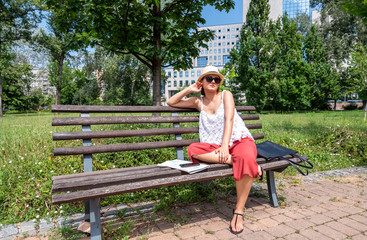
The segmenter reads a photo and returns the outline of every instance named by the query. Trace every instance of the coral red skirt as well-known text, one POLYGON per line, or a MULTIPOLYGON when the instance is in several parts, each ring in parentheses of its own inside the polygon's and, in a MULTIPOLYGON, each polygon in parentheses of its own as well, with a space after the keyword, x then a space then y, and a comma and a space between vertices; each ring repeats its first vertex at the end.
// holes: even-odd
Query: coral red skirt
MULTIPOLYGON (((256 178, 258 174, 258 165, 256 161, 257 155, 257 151, 256 146, 253 139, 247 137, 242 139, 239 141, 235 141, 229 148, 229 154, 231 155, 233 163, 233 172, 235 180, 240 180, 246 174, 253 178, 256 178)), ((194 143, 188 146, 188 154, 192 162, 201 162, 191 156, 193 155, 199 155, 212 152, 221 146, 208 143, 194 143)))

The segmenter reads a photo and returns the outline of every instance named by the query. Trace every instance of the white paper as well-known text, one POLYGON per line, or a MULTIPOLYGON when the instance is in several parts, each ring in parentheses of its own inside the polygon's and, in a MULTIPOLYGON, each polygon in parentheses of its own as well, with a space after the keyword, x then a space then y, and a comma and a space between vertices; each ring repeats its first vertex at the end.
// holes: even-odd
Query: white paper
POLYGON ((176 159, 175 160, 171 160, 163 162, 164 163, 157 164, 158 167, 169 167, 171 168, 180 170, 188 173, 191 174, 201 171, 209 167, 209 165, 201 163, 198 165, 191 166, 187 167, 180 167, 180 164, 191 163, 193 162, 189 161, 188 161, 176 159))

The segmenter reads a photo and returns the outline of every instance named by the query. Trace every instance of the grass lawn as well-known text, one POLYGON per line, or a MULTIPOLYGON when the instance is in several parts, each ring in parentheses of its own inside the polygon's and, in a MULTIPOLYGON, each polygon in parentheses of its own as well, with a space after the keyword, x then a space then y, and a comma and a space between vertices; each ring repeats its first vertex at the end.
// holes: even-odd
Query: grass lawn
MULTIPOLYGON (((52 153, 54 146, 66 146, 64 142, 52 142, 52 132, 77 129, 79 127, 51 127, 51 120, 55 115, 49 112, 22 114, 6 114, 0 121, 0 224, 13 223, 46 217, 54 217, 82 210, 82 203, 59 205, 55 206, 51 204, 51 176, 82 172, 82 158, 78 156, 72 156, 54 157, 52 153)), ((367 122, 363 121, 363 111, 357 111, 317 112, 294 113, 288 114, 262 113, 260 116, 266 140, 270 140, 297 150, 302 154, 308 155, 310 160, 315 166, 314 171, 321 171, 367 165, 367 122)), ((152 190, 106 198, 102 199, 102 206, 117 203, 159 199, 166 205, 177 202, 183 202, 213 200, 219 194, 233 194, 235 191, 232 178, 216 180, 209 188, 195 183, 152 190)), ((141 153, 129 152, 118 154, 99 155, 95 157, 94 166, 98 170, 142 164, 151 164, 174 158, 174 150, 163 149, 156 151, 151 150, 141 153)), ((294 169, 290 168, 280 174, 276 174, 277 179, 297 174, 294 169)), ((79 145, 80 141, 75 141, 70 145, 79 145)), ((63 113, 58 116, 67 116, 63 113)))

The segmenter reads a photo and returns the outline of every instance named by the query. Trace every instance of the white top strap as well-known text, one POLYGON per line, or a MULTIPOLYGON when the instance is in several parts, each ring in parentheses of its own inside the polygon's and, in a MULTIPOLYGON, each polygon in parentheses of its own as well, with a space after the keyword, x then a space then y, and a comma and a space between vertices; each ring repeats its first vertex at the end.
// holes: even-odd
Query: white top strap
POLYGON ((223 104, 223 95, 226 90, 223 90, 222 95, 221 94, 222 99, 221 101, 223 104))
POLYGON ((200 95, 201 101, 201 112, 203 109, 203 97, 202 99, 203 95, 200 95))

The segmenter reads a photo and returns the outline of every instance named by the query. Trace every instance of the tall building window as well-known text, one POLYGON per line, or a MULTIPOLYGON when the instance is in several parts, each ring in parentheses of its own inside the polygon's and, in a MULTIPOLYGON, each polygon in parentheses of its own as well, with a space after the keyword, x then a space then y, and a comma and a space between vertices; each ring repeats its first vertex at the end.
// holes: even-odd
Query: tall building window
POLYGON ((221 53, 221 49, 218 49, 218 53, 220 54, 221 53))
POLYGON ((189 77, 189 71, 185 71, 185 77, 189 77))
POLYGON ((307 14, 309 17, 310 15, 310 1, 308 0, 296 0, 298 1, 292 0, 283 0, 283 16, 286 12, 289 18, 295 18, 300 14, 307 14))
POLYGON ((208 50, 205 50, 205 54, 208 54, 208 50))
POLYGON ((171 87, 171 81, 168 81, 168 87, 171 87))
POLYGON ((214 60, 217 60, 217 56, 214 56, 214 60))
POLYGON ((225 36, 223 36, 223 39, 225 39, 225 36))
POLYGON ((234 32, 235 30, 233 27, 231 31, 234 32))
POLYGON ((199 77, 201 74, 201 70, 197 70, 197 76, 199 77))
POLYGON ((212 56, 209 56, 209 61, 213 60, 212 59, 212 56))
POLYGON ((191 80, 191 84, 194 84, 195 82, 195 80, 191 80))
POLYGON ((221 43, 218 43, 218 46, 221 46, 221 43))
POLYGON ((183 77, 183 71, 180 71, 179 73, 179 77, 183 77))
POLYGON ((174 77, 177 77, 177 72, 174 72, 174 77))
POLYGON ((225 64, 230 61, 230 56, 228 55, 224 55, 223 58, 223 64, 225 64))
POLYGON ((209 50, 209 54, 212 54, 212 50, 209 50))
POLYGON ((195 71, 193 69, 191 72, 191 77, 195 77, 195 71))
POLYGON ((179 82, 179 87, 182 87, 183 85, 183 81, 181 79, 179 82))
POLYGON ((190 85, 189 84, 189 80, 186 80, 185 83, 186 86, 190 85))
POLYGON ((221 29, 219 29, 218 31, 220 34, 221 30, 221 29))
POLYGON ((227 53, 231 52, 230 51, 230 48, 227 48, 227 53))
POLYGON ((235 37, 234 33, 233 35, 232 33, 231 38, 234 39, 235 37))
POLYGON ((208 58, 206 57, 198 57, 197 62, 198 67, 203 67, 207 66, 208 58))
POLYGON ((214 49, 214 54, 218 53, 217 52, 217 49, 214 49))
POLYGON ((215 41, 214 46, 215 47, 217 47, 217 43, 215 41))
POLYGON ((221 56, 218 56, 218 60, 221 60, 221 56))
POLYGON ((174 81, 174 87, 177 87, 177 81, 174 81))
POLYGON ((170 79, 171 75, 171 72, 168 72, 168 76, 170 79))

